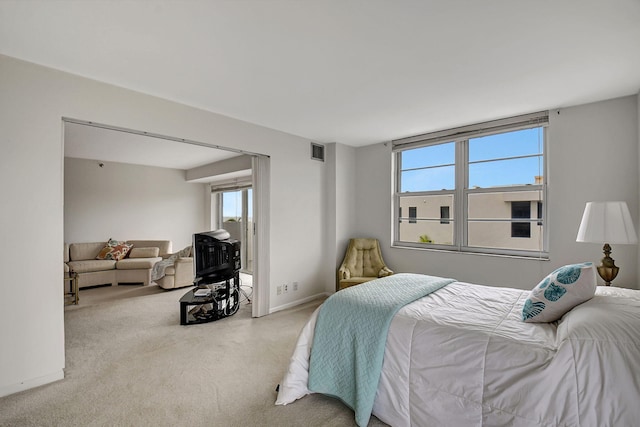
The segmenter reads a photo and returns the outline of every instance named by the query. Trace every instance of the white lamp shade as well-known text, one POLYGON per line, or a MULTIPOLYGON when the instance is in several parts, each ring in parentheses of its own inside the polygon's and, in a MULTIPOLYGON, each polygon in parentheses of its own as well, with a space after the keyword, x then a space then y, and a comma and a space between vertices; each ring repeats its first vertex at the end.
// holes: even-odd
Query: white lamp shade
POLYGON ((614 244, 636 244, 638 241, 631 216, 626 202, 587 202, 579 229, 576 241, 581 242, 605 243, 614 244))

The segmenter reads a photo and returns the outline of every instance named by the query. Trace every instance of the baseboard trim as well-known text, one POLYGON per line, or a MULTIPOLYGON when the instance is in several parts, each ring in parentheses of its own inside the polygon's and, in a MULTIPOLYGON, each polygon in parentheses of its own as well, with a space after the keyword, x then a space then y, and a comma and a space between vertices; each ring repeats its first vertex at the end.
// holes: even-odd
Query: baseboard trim
POLYGON ((269 313, 270 314, 287 309, 292 308, 297 306, 314 300, 320 298, 326 298, 332 294, 328 292, 324 292, 322 293, 316 294, 302 299, 275 307, 270 308, 269 313))
POLYGON ((29 379, 19 383, 5 386, 0 386, 0 397, 2 397, 47 384, 64 379, 64 370, 60 370, 51 374, 35 378, 29 379))

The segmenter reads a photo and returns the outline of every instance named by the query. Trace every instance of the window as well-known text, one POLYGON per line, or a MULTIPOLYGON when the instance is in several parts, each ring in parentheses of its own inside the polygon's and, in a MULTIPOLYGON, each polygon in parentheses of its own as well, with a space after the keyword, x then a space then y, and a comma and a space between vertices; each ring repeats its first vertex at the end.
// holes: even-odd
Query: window
POLYGON ((450 214, 449 206, 441 206, 440 209, 440 223, 443 224, 449 224, 450 214))
POLYGON ((394 219, 394 245, 398 246, 540 257, 546 255, 544 197, 546 189, 545 170, 545 129, 549 115, 545 112, 491 122, 394 141, 393 146, 396 167, 394 203, 399 216, 394 219), (532 205, 535 201, 536 217, 532 218, 532 205), (409 212, 409 218, 402 218, 402 212, 409 212))
POLYGON ((409 207, 409 223, 416 223, 417 213, 417 207, 409 207))
MULTIPOLYGON (((531 203, 527 201, 521 202, 515 201, 511 203, 511 213, 512 219, 529 219, 531 216, 531 203)), ((531 222, 514 222, 511 223, 511 237, 516 238, 531 238, 531 222)))

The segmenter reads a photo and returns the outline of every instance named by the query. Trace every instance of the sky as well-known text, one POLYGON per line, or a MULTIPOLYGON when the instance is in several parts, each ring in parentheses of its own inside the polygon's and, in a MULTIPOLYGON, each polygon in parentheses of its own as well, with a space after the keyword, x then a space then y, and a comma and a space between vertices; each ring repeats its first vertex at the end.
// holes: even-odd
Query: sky
MULTIPOLYGON (((242 189, 237 191, 233 191, 223 192, 223 218, 236 218, 238 219, 242 217, 242 189)), ((250 221, 252 217, 252 204, 251 189, 249 189, 248 206, 248 215, 250 221)))
MULTIPOLYGON (((534 184, 536 176, 543 176, 542 154, 543 150, 543 129, 541 127, 469 139, 469 188, 479 187, 484 188, 499 186, 534 184), (521 158, 513 157, 535 155, 535 157, 521 158), (499 158, 507 160, 493 160, 499 158)), ((455 188, 455 143, 452 142, 402 151, 402 185, 401 192, 410 191, 424 191, 451 190, 455 188)))

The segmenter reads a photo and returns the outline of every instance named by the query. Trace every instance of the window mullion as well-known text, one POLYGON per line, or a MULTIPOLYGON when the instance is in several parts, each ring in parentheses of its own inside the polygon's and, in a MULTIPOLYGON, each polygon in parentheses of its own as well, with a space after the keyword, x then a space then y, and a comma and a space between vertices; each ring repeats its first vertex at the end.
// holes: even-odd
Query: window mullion
POLYGON ((401 179, 402 162, 402 158, 401 153, 397 152, 393 155, 395 156, 395 160, 394 164, 396 165, 395 173, 394 192, 394 197, 395 201, 393 211, 394 225, 393 232, 392 241, 399 241, 400 231, 400 223, 401 219, 400 210, 400 201, 401 179))
POLYGON ((460 251, 466 244, 467 239, 466 212, 465 190, 467 186, 468 176, 467 170, 468 166, 468 150, 466 140, 462 140, 456 142, 456 181, 454 217, 456 220, 455 234, 454 238, 455 244, 460 251))

